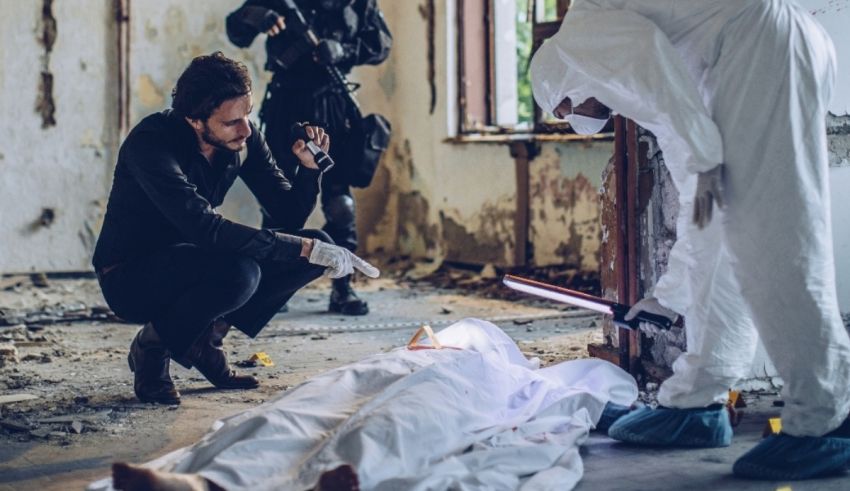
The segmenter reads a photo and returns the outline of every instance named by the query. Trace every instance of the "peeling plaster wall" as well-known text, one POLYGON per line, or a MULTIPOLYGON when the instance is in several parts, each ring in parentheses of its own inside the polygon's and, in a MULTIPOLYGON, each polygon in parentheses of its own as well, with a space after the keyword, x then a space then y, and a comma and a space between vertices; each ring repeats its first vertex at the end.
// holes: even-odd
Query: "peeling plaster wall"
POLYGON ((0 122, 0 246, 0 272, 88 270, 103 205, 117 138, 117 112, 115 32, 111 2, 83 0, 32 0, 23 2, 2 1, 0 24, 0 104, 3 118, 0 122))
MULTIPOLYGON (((393 123, 393 140, 370 189, 355 191, 362 248, 369 252, 387 251, 399 254, 480 264, 513 265, 515 242, 514 222, 517 196, 515 165, 507 144, 462 144, 445 142, 456 124, 454 109, 456 89, 453 28, 455 21, 454 0, 435 1, 435 56, 436 106, 432 114, 427 53, 428 33, 427 0, 404 2, 379 1, 394 36, 394 47, 389 59, 381 66, 356 69, 355 76, 364 86, 358 94, 365 110, 383 112, 393 123)), ((599 231, 597 190, 603 169, 614 149, 611 142, 543 144, 541 154, 530 162, 531 202, 529 234, 536 265, 567 264, 594 273, 598 268, 599 231)))
MULTIPOLYGON (((841 311, 845 313, 850 312, 850 209, 847 191, 850 187, 850 115, 836 116, 831 115, 828 119, 828 144, 830 156, 830 183, 832 203, 832 216, 834 249, 838 297, 841 311)), ((850 86, 844 85, 843 91, 850 94, 850 86)))
POLYGON ((580 271, 598 271, 601 236, 599 189, 601 182, 601 167, 607 163, 613 153, 611 143, 594 143, 548 144, 533 163, 530 194, 531 204, 531 241, 534 245, 534 262, 539 265, 563 264, 580 271))
MULTIPOLYGON (((0 190, 0 272, 30 270, 88 270, 93 245, 100 227, 120 137, 117 133, 118 107, 117 35, 112 3, 89 0, 35 0, 26 2, 3 2, 0 24, 0 103, 5 117, 0 125, 0 166, 4 176, 0 190)), ((456 123, 454 0, 434 0, 434 67, 428 67, 428 0, 405 2, 379 0, 396 40, 390 59, 378 67, 358 67, 352 77, 363 84, 358 96, 365 111, 387 114, 394 126, 393 141, 370 189, 356 191, 359 227, 364 250, 482 264, 513 265, 515 243, 514 221, 517 195, 514 161, 507 145, 446 143, 456 123), (429 69, 433 68, 436 93, 433 113, 429 69)), ((226 38, 223 18, 241 2, 230 0, 162 0, 130 3, 130 119, 133 126, 144 116, 170 106, 170 89, 193 56, 219 50, 246 63, 253 77, 255 106, 259 110, 267 79, 262 36, 247 51, 234 48, 226 38)), ((598 263, 593 216, 598 215, 597 197, 587 191, 597 187, 612 144, 542 144, 542 154, 530 163, 532 208, 529 229, 534 265, 563 264, 594 270, 598 263)), ((248 224, 259 224, 258 207, 239 180, 219 210, 228 217, 248 224)), ((323 221, 317 209, 307 225, 320 226, 323 221)))

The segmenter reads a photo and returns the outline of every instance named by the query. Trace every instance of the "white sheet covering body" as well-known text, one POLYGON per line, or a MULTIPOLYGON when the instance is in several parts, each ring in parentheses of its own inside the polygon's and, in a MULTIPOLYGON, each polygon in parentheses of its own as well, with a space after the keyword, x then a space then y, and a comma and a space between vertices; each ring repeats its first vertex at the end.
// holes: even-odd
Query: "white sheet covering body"
POLYGON ((685 408, 725 401, 727 389, 750 370, 759 334, 784 383, 783 431, 796 436, 817 436, 837 427, 850 411, 850 342, 840 317, 836 298, 830 218, 825 115, 834 80, 834 46, 819 24, 794 2, 782 0, 575 0, 558 33, 541 47, 531 63, 535 99, 549 112, 567 96, 577 105, 591 96, 655 133, 680 195, 680 214, 677 224, 678 239, 670 254, 667 273, 658 281, 654 293, 663 305, 685 315, 688 325, 688 351, 674 363, 674 375, 661 386, 658 401, 667 406, 685 408), (726 163, 727 209, 700 232, 691 222, 696 173, 726 163))
MULTIPOLYGON (((212 431, 196 444, 174 452, 146 465, 156 469, 184 473, 198 473, 228 490, 308 490, 316 484, 321 473, 347 462, 356 468, 363 490, 567 490, 580 480, 583 470, 578 448, 600 416, 607 401, 628 405, 638 397, 633 377, 612 364, 599 360, 577 360, 538 370, 538 360, 528 360, 499 328, 482 320, 466 319, 447 328, 436 335, 442 344, 464 349, 418 350, 397 349, 319 375, 263 405, 217 422, 212 431)), ((92 484, 91 489, 111 489, 109 479, 92 484)))

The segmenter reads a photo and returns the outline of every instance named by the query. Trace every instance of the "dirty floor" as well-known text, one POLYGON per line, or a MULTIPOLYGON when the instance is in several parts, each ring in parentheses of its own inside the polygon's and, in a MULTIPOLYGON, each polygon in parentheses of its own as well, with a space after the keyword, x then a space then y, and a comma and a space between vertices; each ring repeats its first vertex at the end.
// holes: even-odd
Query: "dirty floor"
MULTIPOLYGON (((380 279, 357 285, 373 311, 369 316, 351 318, 325 313, 329 283, 320 282, 300 292, 290 303, 288 312, 279 314, 255 340, 233 332, 226 341, 231 361, 247 360, 256 352, 267 352, 275 366, 244 368, 262 380, 259 391, 220 391, 212 389, 199 374, 174 365, 171 372, 184 398, 179 408, 138 404, 132 393, 132 376, 126 364, 127 347, 138 327, 108 319, 95 281, 88 279, 51 279, 47 287, 37 288, 27 284, 0 292, 0 346, 4 347, 0 379, 0 491, 83 489, 87 483, 106 475, 112 461, 143 462, 196 441, 216 419, 256 405, 318 373, 405 344, 416 329, 426 323, 437 329, 469 316, 491 320, 507 332, 528 356, 540 357, 543 365, 587 356, 586 344, 602 342, 599 318, 552 303, 526 300, 520 302, 490 297, 493 290, 451 289, 429 283, 380 279), (32 397, 18 402, 7 402, 15 396, 32 397)), ((755 483, 732 479, 730 471, 733 460, 758 440, 766 419, 777 411, 771 405, 774 395, 748 395, 748 407, 731 448, 710 450, 640 450, 620 445, 601 435, 592 435, 583 449, 585 476, 578 490, 721 489, 775 490, 784 483, 755 483)), ((850 476, 833 479, 792 484, 788 489, 850 489, 850 476)))

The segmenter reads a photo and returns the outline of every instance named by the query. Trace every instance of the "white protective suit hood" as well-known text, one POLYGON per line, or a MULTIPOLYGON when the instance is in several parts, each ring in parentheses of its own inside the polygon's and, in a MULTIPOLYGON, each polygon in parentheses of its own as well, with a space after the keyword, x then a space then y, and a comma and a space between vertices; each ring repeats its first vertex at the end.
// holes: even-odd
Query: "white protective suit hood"
POLYGON ((723 162, 723 147, 721 137, 683 63, 665 35, 647 19, 629 12, 617 11, 592 12, 580 10, 578 2, 566 17, 559 31, 543 43, 533 57, 529 68, 534 98, 541 108, 551 113, 568 96, 575 107, 593 97, 616 113, 636 121, 656 135, 667 159, 678 163, 673 170, 679 183, 684 179, 684 174, 706 171, 723 162), (659 49, 664 51, 663 57, 654 59, 640 56, 639 53, 653 53, 659 49), (611 53, 622 52, 624 44, 629 47, 627 58, 611 56, 611 53), (599 29, 607 30, 605 36, 598 36, 599 29), (634 93, 640 93, 644 98, 635 100, 634 93))
MULTIPOLYGON (((591 96, 582 96, 577 90, 567 90, 568 82, 575 78, 567 76, 567 62, 561 57, 556 45, 547 41, 539 49, 532 60, 530 69, 534 97, 540 107, 552 115, 555 109, 566 97, 570 98, 573 107, 578 106, 591 96)), ((599 119, 572 113, 562 118, 567 121, 576 133, 583 135, 594 135, 603 129, 608 119, 599 119)))
POLYGON ((535 100, 540 107, 550 114, 554 113, 555 108, 568 96, 575 107, 591 96, 581 96, 576 91, 574 77, 568 77, 568 60, 558 49, 557 43, 548 39, 537 51, 531 60, 530 71, 533 95, 535 100))

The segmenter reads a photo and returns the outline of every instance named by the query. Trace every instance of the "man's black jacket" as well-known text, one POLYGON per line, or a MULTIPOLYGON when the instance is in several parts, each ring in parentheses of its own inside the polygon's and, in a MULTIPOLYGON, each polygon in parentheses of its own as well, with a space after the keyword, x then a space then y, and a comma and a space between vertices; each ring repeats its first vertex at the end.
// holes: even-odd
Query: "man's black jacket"
MULTIPOLYGON (((392 44, 392 37, 375 0, 356 0, 349 6, 338 12, 326 12, 317 9, 315 0, 296 0, 297 5, 316 35, 321 39, 335 40, 340 43, 344 53, 343 58, 334 65, 346 74, 355 66, 367 64, 379 64, 387 58, 392 44)), ((269 10, 275 11, 279 0, 247 0, 242 6, 227 17, 226 24, 228 37, 238 47, 248 47, 257 35, 267 29, 269 10)), ((276 71, 275 82, 289 87, 320 88, 329 81, 325 70, 306 54, 286 73, 277 69, 272 62, 267 63, 267 69, 276 71)), ((291 33, 285 30, 280 34, 267 39, 266 48, 270 58, 276 53, 282 53, 293 41, 291 33)))
POLYGON ((189 243, 216 250, 237 252, 260 260, 279 260, 299 257, 301 250, 300 238, 266 229, 259 229, 228 221, 213 209, 222 203, 225 195, 237 177, 241 177, 263 207, 285 231, 295 231, 301 229, 315 205, 318 192, 319 171, 300 166, 292 182, 283 175, 271 154, 261 133, 251 124, 252 133, 247 142, 247 156, 243 163, 238 152, 218 151, 213 162, 209 163, 200 152, 195 132, 184 119, 168 111, 147 116, 130 133, 120 149, 104 222, 94 253, 93 264, 97 271, 178 243, 189 243))

